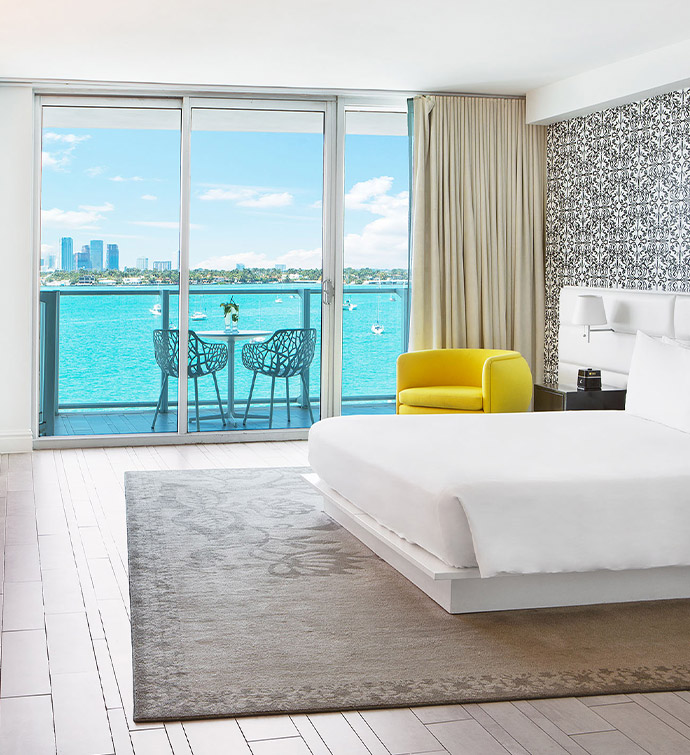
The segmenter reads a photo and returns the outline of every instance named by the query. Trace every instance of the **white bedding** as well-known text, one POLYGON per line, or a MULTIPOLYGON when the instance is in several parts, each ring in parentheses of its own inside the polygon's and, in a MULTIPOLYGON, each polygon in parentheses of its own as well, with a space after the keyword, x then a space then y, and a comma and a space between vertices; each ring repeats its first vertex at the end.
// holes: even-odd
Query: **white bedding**
POLYGON ((421 546, 452 566, 478 567, 483 578, 501 573, 567 572, 690 565, 690 434, 618 411, 509 414, 342 417, 316 422, 309 435, 309 462, 322 480, 397 535, 421 546))

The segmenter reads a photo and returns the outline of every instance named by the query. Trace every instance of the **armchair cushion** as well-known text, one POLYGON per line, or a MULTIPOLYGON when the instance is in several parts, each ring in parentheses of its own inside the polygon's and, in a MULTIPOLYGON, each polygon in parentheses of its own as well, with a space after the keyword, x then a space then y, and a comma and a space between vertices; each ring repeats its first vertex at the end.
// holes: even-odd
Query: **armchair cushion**
POLYGON ((470 386, 444 386, 433 386, 410 388, 402 390, 399 395, 399 403, 409 406, 468 411, 482 411, 483 403, 482 388, 470 386))

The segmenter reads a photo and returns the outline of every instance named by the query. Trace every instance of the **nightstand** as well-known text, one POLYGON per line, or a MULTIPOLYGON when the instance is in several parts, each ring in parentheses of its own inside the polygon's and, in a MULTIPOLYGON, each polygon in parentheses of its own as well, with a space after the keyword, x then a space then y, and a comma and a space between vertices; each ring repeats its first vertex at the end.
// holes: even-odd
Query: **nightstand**
POLYGON ((625 406, 626 389, 602 385, 601 390, 579 391, 576 386, 561 383, 555 384, 534 384, 534 411, 606 410, 623 410, 625 406))

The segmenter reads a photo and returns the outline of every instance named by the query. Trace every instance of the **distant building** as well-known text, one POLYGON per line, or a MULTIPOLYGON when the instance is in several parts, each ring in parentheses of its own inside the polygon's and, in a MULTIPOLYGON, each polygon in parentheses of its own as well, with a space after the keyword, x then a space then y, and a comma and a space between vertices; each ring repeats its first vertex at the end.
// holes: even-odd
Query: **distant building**
POLYGON ((286 269, 286 264, 278 263, 279 264, 275 264, 275 269, 281 272, 284 272, 286 269))
POLYGON ((118 244, 107 244, 106 263, 106 270, 119 270, 119 249, 118 244))
POLYGON ((103 240, 90 240, 90 249, 91 269, 95 271, 103 271, 103 256, 104 247, 103 240))
POLYGON ((83 269, 87 270, 91 270, 91 266, 90 249, 89 245, 83 245, 80 252, 75 253, 75 269, 79 270, 83 269))
POLYGON ((241 271, 241 270, 245 270, 245 264, 241 263, 236 263, 236 270, 241 271))
POLYGON ((57 258, 55 254, 47 254, 41 257, 41 271, 44 272, 52 271, 56 269, 57 262, 57 258))
POLYGON ((61 269, 64 271, 71 271, 75 270, 75 261, 73 247, 73 241, 72 237, 61 237, 61 269))
POLYGON ((168 259, 164 261, 153 261, 153 270, 157 272, 170 271, 172 268, 172 263, 168 259))
POLYGON ((148 270, 148 267, 149 261, 147 257, 140 257, 136 259, 136 268, 142 270, 148 270))

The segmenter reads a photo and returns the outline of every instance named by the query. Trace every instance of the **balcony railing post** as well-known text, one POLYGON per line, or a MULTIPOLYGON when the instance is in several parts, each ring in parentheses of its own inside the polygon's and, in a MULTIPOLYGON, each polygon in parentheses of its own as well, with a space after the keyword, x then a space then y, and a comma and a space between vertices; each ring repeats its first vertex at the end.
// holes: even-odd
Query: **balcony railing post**
POLYGON ((408 285, 395 291, 400 295, 402 302, 402 318, 403 320, 401 332, 402 338, 401 353, 406 353, 409 348, 410 313, 409 308, 409 281, 408 285))
MULTIPOLYGON (((311 327, 310 323, 311 321, 310 301, 311 293, 309 289, 304 287, 299 290, 299 293, 301 306, 300 321, 300 328, 307 329, 311 327)), ((300 380, 300 385, 299 404, 300 408, 306 408, 307 404, 307 399, 300 380)), ((309 384, 309 369, 305 373, 307 387, 309 384)))
MULTIPOLYGON (((165 331, 169 330, 170 308, 170 293, 166 288, 160 291, 161 299, 162 329, 165 331)), ((161 388, 165 383, 166 389, 163 394, 163 398, 161 406, 161 413, 168 413, 169 409, 169 388, 170 380, 166 384, 164 375, 161 371, 161 388)))
POLYGON ((43 352, 42 357, 43 372, 42 379, 41 407, 43 422, 43 435, 52 437, 55 433, 55 420, 58 405, 59 313, 59 291, 42 291, 41 300, 45 304, 43 329, 44 337, 41 346, 43 352))

